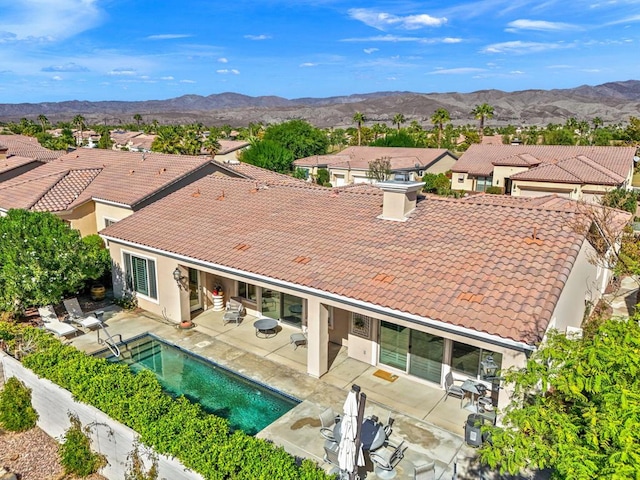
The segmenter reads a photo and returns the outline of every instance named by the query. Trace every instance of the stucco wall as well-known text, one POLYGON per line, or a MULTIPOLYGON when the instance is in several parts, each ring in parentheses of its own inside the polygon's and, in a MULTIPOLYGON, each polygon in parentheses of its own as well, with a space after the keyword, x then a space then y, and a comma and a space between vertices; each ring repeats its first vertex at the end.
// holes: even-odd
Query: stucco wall
POLYGON ((509 178, 513 175, 520 172, 526 171, 529 169, 526 167, 502 166, 494 166, 493 174, 493 178, 492 185, 502 187, 504 188, 505 184, 505 178, 509 178))
POLYGON ((71 228, 78 230, 82 237, 98 233, 97 230, 94 201, 89 201, 77 207, 71 213, 60 215, 62 219, 69 221, 71 228))
MULTIPOLYGON (((40 378, 10 356, 0 352, 0 359, 4 372, 4 378, 16 377, 32 390, 32 404, 39 416, 37 425, 50 436, 60 440, 70 425, 68 413, 77 415, 83 426, 91 425, 92 450, 106 456, 108 464, 99 472, 110 479, 123 479, 127 469, 127 456, 133 449, 133 444, 136 434, 133 430, 114 420, 94 407, 74 401, 71 393, 46 380, 40 378)), ((185 468, 178 460, 160 455, 158 457, 159 479, 203 480, 202 476, 185 468)))
POLYGON ((452 156, 447 154, 435 163, 425 170, 426 173, 430 173, 435 174, 444 173, 448 171, 453 167, 457 160, 457 159, 452 156))
POLYGON ((130 216, 134 211, 128 207, 106 204, 99 201, 95 201, 95 216, 98 232, 106 227, 105 223, 105 219, 108 219, 112 221, 118 221, 130 216))
POLYGON ((469 177, 468 174, 464 173, 456 172, 452 172, 451 189, 453 190, 457 190, 472 191, 474 186, 473 182, 473 178, 469 177), (462 179, 462 181, 458 180, 462 179))

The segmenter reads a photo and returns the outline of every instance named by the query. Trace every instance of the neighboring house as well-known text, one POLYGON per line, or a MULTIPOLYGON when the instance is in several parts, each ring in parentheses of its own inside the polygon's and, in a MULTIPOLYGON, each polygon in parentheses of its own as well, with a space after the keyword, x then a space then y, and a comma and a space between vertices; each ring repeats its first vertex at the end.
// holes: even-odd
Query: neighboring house
POLYGON ((349 357, 422 382, 441 385, 449 370, 461 378, 483 379, 481 363, 490 357, 503 369, 522 366, 550 327, 563 330, 581 326, 586 306, 596 304, 609 280, 610 272, 589 262, 595 250, 588 239, 589 219, 575 209, 576 203, 553 197, 543 201, 484 195, 463 199, 429 197, 416 201, 422 182, 381 182, 378 187, 329 189, 309 185, 262 183, 214 174, 175 192, 102 231, 111 253, 115 295, 134 290, 140 307, 178 323, 214 306, 213 290, 221 286, 226 300, 239 297, 249 313, 308 328, 307 373, 317 378, 327 373, 330 363, 330 343, 346 346, 349 357))
POLYGON ((452 168, 452 189, 469 191, 482 192, 491 186, 502 188, 505 193, 515 196, 540 196, 554 193, 567 198, 578 200, 595 201, 609 190, 617 188, 630 188, 633 174, 636 147, 577 146, 516 145, 471 145, 452 168))
POLYGON ((389 159, 392 173, 407 173, 410 180, 418 180, 426 173, 443 173, 451 169, 458 158, 446 149, 419 148, 383 147, 351 146, 337 154, 313 156, 295 160, 294 167, 304 169, 310 178, 316 178, 319 169, 328 169, 330 176, 330 183, 335 187, 358 183, 373 183, 372 179, 368 178, 369 164, 377 159, 389 159))
POLYGON ((151 152, 151 146, 157 135, 150 134, 146 134, 142 132, 134 132, 117 130, 111 132, 111 140, 113 141, 112 150, 125 150, 137 152, 151 152))
POLYGON ((78 229, 83 236, 96 233, 106 226, 130 215, 137 210, 190 183, 216 171, 210 159, 196 156, 187 156, 147 153, 118 152, 96 149, 78 149, 40 167, 0 183, 0 214, 11 208, 20 208, 36 211, 52 212, 69 223, 72 228, 78 229))
POLYGON ((22 135, 0 135, 0 145, 7 147, 7 157, 15 156, 33 159, 42 162, 47 162, 55 159, 65 154, 65 151, 54 151, 41 146, 36 138, 22 135))
MULTIPOLYGON (((221 149, 215 154, 215 160, 224 163, 238 163, 238 154, 244 150, 250 147, 250 143, 246 141, 226 140, 218 140, 221 149)), ((209 153, 205 151, 202 152, 208 155, 209 153)))

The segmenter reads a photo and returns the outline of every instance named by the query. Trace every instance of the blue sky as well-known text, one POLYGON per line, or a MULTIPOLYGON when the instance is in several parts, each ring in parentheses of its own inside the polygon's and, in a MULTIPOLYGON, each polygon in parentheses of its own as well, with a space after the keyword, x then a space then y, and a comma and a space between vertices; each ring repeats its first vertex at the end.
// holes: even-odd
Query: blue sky
POLYGON ((201 0, 0 0, 0 103, 40 102, 70 100, 143 100, 172 98, 186 94, 208 95, 230 91, 253 96, 276 95, 287 98, 320 97, 379 91, 464 92, 493 88, 508 91, 536 88, 568 88, 585 84, 594 85, 610 81, 640 79, 640 0, 540 0, 422 1, 262 0, 218 2, 201 0))

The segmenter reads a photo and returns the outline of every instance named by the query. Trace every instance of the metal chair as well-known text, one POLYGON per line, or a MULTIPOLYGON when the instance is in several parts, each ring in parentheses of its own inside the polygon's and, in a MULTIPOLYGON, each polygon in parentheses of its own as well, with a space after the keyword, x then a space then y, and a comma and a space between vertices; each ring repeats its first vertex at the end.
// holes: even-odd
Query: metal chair
POLYGON ((451 372, 448 372, 445 376, 445 400, 450 395, 454 395, 460 397, 462 404, 462 399, 465 397, 466 393, 459 385, 455 385, 455 381, 451 372))
POLYGON ((414 466, 414 473, 413 480, 435 480, 435 462, 430 459, 422 464, 414 466))
POLYGON ((378 478, 386 480, 394 478, 397 473, 395 468, 404 457, 404 451, 408 448, 404 446, 404 439, 398 446, 392 449, 379 449, 374 452, 370 452, 369 456, 374 466, 374 472, 378 478))
POLYGON ((223 317, 223 324, 225 325, 228 323, 234 322, 239 325, 243 311, 243 305, 238 302, 230 300, 227 303, 223 317))
POLYGON ((333 442, 337 442, 337 440, 334 436, 333 430, 339 418, 335 413, 331 407, 329 407, 319 415, 321 423, 320 434, 327 440, 333 442))
POLYGON ((324 455, 324 461, 330 463, 334 465, 339 465, 338 455, 339 449, 339 445, 337 442, 329 440, 325 440, 324 447, 325 454, 324 455))

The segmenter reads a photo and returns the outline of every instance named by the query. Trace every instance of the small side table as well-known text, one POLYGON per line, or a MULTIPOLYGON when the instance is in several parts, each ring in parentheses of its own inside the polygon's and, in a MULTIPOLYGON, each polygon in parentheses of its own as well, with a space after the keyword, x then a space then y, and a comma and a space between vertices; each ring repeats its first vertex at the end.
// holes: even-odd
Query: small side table
POLYGON ((295 350, 299 346, 306 346, 307 344, 307 338, 305 334, 303 333, 294 333, 290 335, 290 343, 295 345, 295 350))

